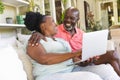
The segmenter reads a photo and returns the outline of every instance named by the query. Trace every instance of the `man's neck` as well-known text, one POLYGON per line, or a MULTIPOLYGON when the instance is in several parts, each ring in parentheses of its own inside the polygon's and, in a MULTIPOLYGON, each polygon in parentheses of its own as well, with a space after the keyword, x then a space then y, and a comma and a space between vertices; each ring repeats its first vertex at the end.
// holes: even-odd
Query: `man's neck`
POLYGON ((76 32, 75 27, 74 29, 68 31, 71 35, 72 37, 76 32))

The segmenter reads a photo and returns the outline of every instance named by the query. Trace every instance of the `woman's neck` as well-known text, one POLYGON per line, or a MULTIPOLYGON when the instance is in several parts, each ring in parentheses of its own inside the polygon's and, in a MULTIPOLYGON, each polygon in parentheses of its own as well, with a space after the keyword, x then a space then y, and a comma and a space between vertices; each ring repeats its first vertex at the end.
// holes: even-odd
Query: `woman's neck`
POLYGON ((55 38, 51 35, 45 35, 45 37, 47 37, 52 38, 55 42, 55 38))
POLYGON ((49 34, 45 34, 46 37, 53 37, 53 36, 49 34))

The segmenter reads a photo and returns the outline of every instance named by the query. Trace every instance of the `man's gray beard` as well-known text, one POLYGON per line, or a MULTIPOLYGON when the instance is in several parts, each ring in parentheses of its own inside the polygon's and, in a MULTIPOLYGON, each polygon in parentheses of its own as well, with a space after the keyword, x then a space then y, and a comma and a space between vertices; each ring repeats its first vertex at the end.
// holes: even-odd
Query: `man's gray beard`
POLYGON ((64 28, 68 31, 72 30, 73 27, 71 25, 68 29, 68 26, 66 29, 66 27, 64 28))

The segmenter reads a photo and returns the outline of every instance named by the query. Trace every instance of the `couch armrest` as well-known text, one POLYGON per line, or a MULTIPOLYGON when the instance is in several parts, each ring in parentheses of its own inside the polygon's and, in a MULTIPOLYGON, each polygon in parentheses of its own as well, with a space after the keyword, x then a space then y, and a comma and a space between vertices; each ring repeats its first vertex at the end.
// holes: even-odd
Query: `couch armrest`
POLYGON ((114 41, 110 40, 108 40, 107 44, 107 48, 108 52, 110 50, 115 50, 115 48, 114 41))
POLYGON ((112 39, 114 42, 115 48, 120 55, 120 38, 118 39, 112 39))

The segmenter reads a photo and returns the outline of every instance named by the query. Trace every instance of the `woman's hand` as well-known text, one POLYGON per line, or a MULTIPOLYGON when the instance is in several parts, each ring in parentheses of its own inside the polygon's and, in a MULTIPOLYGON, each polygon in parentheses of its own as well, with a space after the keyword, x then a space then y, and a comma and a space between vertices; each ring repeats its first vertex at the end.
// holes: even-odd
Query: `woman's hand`
POLYGON ((73 62, 76 62, 81 60, 81 58, 79 57, 74 57, 73 60, 73 62))
POLYGON ((32 35, 29 40, 29 44, 30 46, 34 46, 39 45, 40 38, 41 39, 42 39, 46 41, 46 39, 41 33, 37 32, 33 32, 32 35))
POLYGON ((76 62, 81 60, 82 50, 83 49, 81 49, 77 51, 72 54, 76 54, 74 58, 73 57, 73 62, 76 62))

